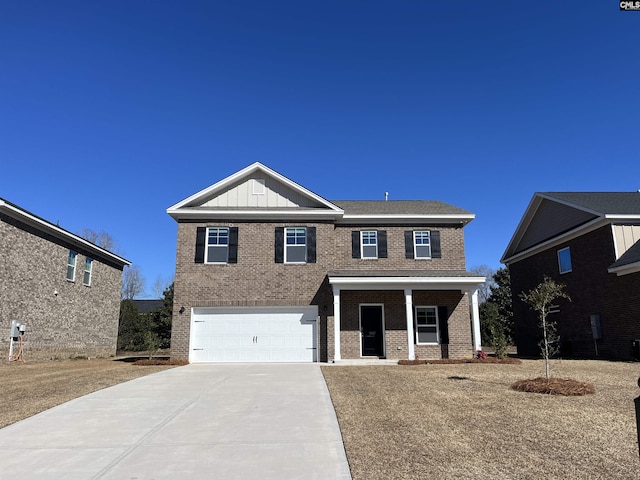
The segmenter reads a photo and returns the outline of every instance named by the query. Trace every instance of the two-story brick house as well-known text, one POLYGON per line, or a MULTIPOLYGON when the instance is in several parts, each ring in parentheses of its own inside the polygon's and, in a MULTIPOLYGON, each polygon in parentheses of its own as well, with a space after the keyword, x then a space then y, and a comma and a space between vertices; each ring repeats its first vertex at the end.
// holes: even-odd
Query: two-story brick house
POLYGON ((477 288, 486 279, 466 272, 463 227, 475 217, 472 213, 438 201, 328 201, 258 162, 166 209, 178 223, 177 250, 171 356, 193 362, 238 361, 336 361, 369 357, 395 359, 469 357, 480 347, 477 288))
POLYGON ((640 212, 640 192, 539 192, 533 196, 501 260, 507 265, 510 273, 515 327, 515 338, 519 355, 539 355, 538 343, 541 333, 537 316, 520 298, 520 293, 529 291, 542 282, 545 275, 564 285, 571 300, 559 299, 551 317, 557 323, 562 356, 627 359, 640 355, 638 351, 632 351, 633 340, 640 339, 640 212))
POLYGON ((24 360, 79 357, 108 357, 116 354, 123 267, 130 265, 129 261, 82 238, 4 199, 0 199, 0 333, 0 346, 5 353, 10 351, 10 326, 14 319, 26 325, 24 340, 24 360))

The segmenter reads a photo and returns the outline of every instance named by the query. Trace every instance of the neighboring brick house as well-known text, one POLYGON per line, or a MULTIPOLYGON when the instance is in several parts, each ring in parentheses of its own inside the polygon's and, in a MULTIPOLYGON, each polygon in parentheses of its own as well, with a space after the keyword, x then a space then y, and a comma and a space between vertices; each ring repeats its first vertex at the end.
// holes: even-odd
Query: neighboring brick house
POLYGON ((571 301, 561 299, 557 301, 557 312, 550 317, 557 322, 562 356, 594 357, 628 359, 637 354, 632 351, 632 342, 640 337, 640 192, 545 192, 534 195, 501 260, 507 265, 510 273, 515 325, 515 338, 519 354, 537 355, 541 332, 536 314, 519 297, 520 293, 529 291, 543 281, 545 275, 564 285, 571 301))
POLYGON ((466 272, 463 227, 475 217, 468 211, 437 201, 328 201, 261 164, 256 163, 170 207, 167 211, 178 223, 177 250, 172 338, 172 357, 197 362, 232 361, 335 361, 364 358, 411 359, 468 358, 480 347, 477 290, 486 278, 466 272), (475 335, 472 342, 471 313, 475 335))
POLYGON ((0 348, 9 353, 11 321, 17 320, 26 325, 23 357, 28 360, 79 357, 103 357, 115 355, 116 349, 123 268, 130 262, 75 235, 5 200, 0 199, 0 331, 4 332, 0 337, 0 348))

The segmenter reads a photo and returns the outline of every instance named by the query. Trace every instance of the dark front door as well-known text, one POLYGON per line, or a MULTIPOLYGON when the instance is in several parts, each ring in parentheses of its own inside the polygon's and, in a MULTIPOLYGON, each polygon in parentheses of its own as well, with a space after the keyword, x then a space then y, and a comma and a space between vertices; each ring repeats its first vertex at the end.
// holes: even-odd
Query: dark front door
POLYGON ((384 357, 384 337, 382 313, 382 305, 371 306, 363 305, 360 312, 361 324, 362 352, 362 356, 373 356, 384 357))

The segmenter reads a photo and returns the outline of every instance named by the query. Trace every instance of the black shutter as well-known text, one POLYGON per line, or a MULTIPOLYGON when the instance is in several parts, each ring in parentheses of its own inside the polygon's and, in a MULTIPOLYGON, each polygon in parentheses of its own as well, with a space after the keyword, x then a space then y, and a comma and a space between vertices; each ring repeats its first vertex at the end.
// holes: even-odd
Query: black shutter
POLYGON ((386 258, 388 257, 387 250, 387 232, 385 231, 378 231, 377 233, 378 249, 378 258, 386 258))
POLYGON ((440 343, 445 344, 449 344, 448 319, 448 314, 446 306, 438 306, 438 315, 440 335, 440 343))
POLYGON ((431 253, 431 258, 441 258, 442 256, 441 252, 440 231, 430 231, 431 253))
POLYGON ((405 258, 410 259, 414 259, 414 246, 413 231, 406 231, 404 232, 405 244, 405 258))
POLYGON ((238 227, 229 227, 229 242, 228 259, 228 263, 233 264, 237 263, 238 241, 238 227))
POLYGON ((307 240, 306 238, 307 244, 307 263, 316 263, 316 227, 306 227, 307 240))
POLYGON ((206 227, 197 227, 196 241, 195 256, 195 263, 204 263, 205 254, 206 232, 206 227))
POLYGON ((361 258, 360 245, 360 232, 358 231, 352 231, 352 258, 361 258))
POLYGON ((275 263, 284 263, 284 227, 275 227, 275 263))

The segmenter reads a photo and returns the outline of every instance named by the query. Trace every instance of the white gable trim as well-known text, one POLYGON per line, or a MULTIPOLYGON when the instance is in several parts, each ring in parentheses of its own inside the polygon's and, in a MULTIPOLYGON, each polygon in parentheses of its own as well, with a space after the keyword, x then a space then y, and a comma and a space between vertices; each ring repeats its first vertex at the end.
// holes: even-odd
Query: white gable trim
MULTIPOLYGON (((198 218, 193 216, 198 210, 201 215, 205 215, 204 208, 188 208, 200 204, 206 198, 235 182, 258 171, 270 176, 305 197, 311 199, 324 207, 333 214, 332 219, 336 216, 340 216, 344 213, 340 208, 311 191, 307 189, 269 168, 259 162, 256 162, 251 165, 200 191, 168 208, 167 213, 176 219, 181 218, 198 218)), ((210 215, 213 213, 219 213, 224 212, 227 216, 231 213, 236 216, 240 213, 244 216, 249 216, 250 213, 254 215, 262 216, 266 213, 272 214, 281 212, 277 210, 254 210, 236 211, 232 212, 218 209, 208 209, 206 213, 210 215)), ((303 216, 310 213, 309 210, 303 210, 295 216, 303 216)), ((327 211, 322 212, 327 215, 327 211)))

